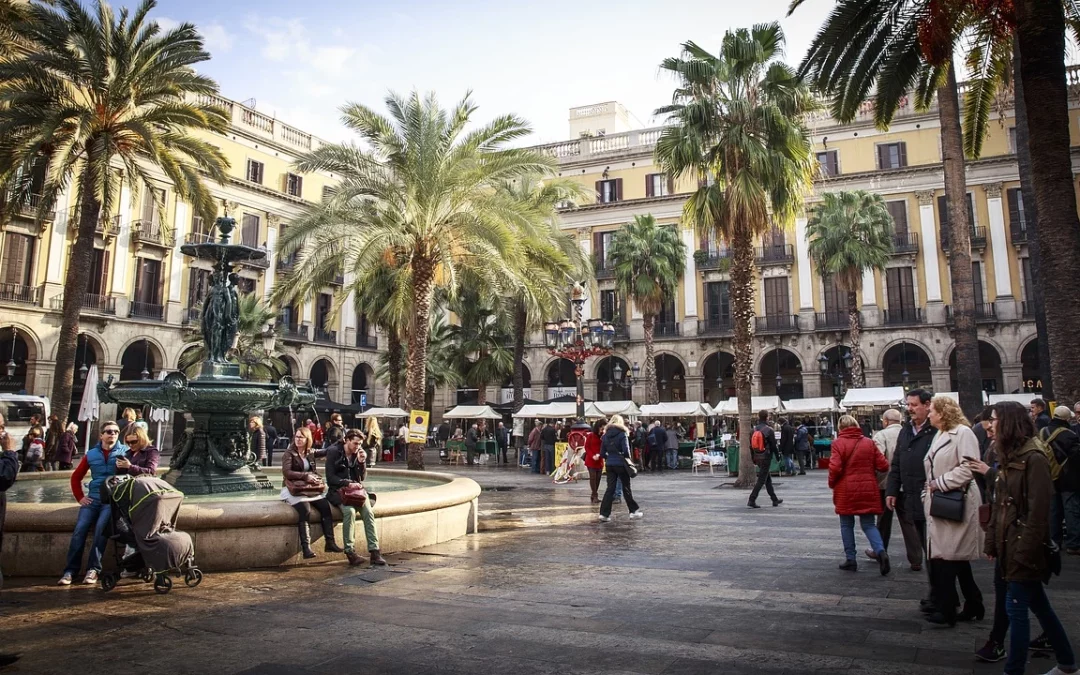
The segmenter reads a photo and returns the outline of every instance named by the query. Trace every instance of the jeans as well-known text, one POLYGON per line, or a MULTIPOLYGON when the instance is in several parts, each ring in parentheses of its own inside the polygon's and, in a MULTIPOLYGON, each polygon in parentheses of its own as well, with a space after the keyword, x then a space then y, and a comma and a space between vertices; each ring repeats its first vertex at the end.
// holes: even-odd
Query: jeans
POLYGON ((272 444, 268 442, 266 446, 266 454, 263 463, 264 466, 269 467, 273 466, 273 458, 274 448, 272 444))
POLYGON ((94 500, 88 505, 81 505, 69 547, 65 571, 75 576, 80 571, 86 538, 93 527, 93 541, 87 564, 87 571, 101 571, 101 560, 107 541, 106 530, 110 522, 111 512, 111 506, 101 504, 99 500, 94 500))
POLYGON ((1052 500, 1052 509, 1051 532, 1058 536, 1054 540, 1068 550, 1080 550, 1080 492, 1061 492, 1056 500, 1052 500), (1062 519, 1066 531, 1062 535, 1061 528, 1062 519))
POLYGON ((1037 581, 1028 582, 1008 581, 1007 600, 1007 609, 1011 630, 1008 658, 1004 669, 1005 675, 1023 675, 1026 667, 1030 637, 1029 608, 1039 621, 1054 651, 1058 665, 1067 668, 1075 667, 1075 658, 1065 630, 1049 602, 1043 584, 1037 581))
POLYGON ((621 500, 623 497, 623 484, 621 479, 617 481, 616 488, 614 494, 612 498, 621 500))
MULTIPOLYGON (((854 528, 855 522, 855 515, 840 515, 841 535, 847 561, 855 561, 857 557, 854 528)), ((875 516, 871 514, 859 514, 859 519, 861 528, 874 552, 880 555, 885 549, 881 536, 875 523, 875 516)))
POLYGON ((544 472, 548 474, 552 473, 555 469, 555 449, 554 445, 544 445, 543 450, 544 472))
POLYGON ((776 504, 777 498, 772 483, 769 469, 771 460, 767 458, 757 463, 757 482, 749 498, 749 503, 754 504, 763 486, 772 500, 776 504))
POLYGON ((540 474, 541 472, 540 468, 541 454, 541 450, 537 449, 531 449, 530 452, 531 465, 532 469, 531 472, 535 474, 540 474))
MULTIPOLYGON (((341 505, 343 533, 344 552, 355 552, 355 524, 357 508, 346 505, 341 505)), ((375 524, 375 517, 369 498, 360 509, 360 515, 363 522, 368 551, 379 550, 379 544, 375 524)))
POLYGON ((670 448, 665 451, 666 457, 667 468, 673 470, 678 468, 678 450, 676 449, 670 448))
POLYGON ((630 513, 638 512, 639 508, 632 494, 630 477, 626 466, 609 466, 607 468, 607 485, 600 509, 600 515, 607 517, 610 515, 616 487, 621 484, 623 489, 625 500, 630 513))
POLYGON ((1006 601, 1008 586, 1007 582, 1003 578, 1000 559, 996 559, 994 567, 994 576, 993 580, 995 595, 994 603, 993 622, 990 633, 990 640, 998 644, 1003 644, 1009 627, 1009 620, 1006 601))

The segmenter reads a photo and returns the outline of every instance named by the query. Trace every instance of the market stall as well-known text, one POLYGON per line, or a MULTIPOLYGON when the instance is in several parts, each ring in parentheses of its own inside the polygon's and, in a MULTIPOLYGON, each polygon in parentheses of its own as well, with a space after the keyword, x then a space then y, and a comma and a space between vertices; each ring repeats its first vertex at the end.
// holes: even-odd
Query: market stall
MULTIPOLYGON (((442 418, 447 419, 476 420, 478 419, 502 420, 502 416, 486 405, 459 405, 446 412, 442 418)), ((478 440, 476 447, 476 452, 485 455, 497 455, 497 442, 493 440, 478 440)))
MULTIPOLYGON (((367 419, 371 418, 380 419, 399 419, 408 417, 408 413, 401 408, 393 407, 373 407, 355 414, 355 418, 367 419)), ((381 444, 382 454, 381 461, 387 462, 393 461, 395 446, 397 439, 397 430, 393 424, 386 425, 388 432, 383 435, 381 444)))
MULTIPOLYGON (((753 396, 751 399, 751 411, 755 421, 757 413, 763 410, 772 413, 784 412, 784 404, 778 396, 753 396)), ((723 401, 715 408, 715 414, 723 416, 738 416, 738 404, 737 397, 731 397, 725 401, 723 401)))
POLYGON ((1014 393, 1012 394, 997 394, 988 396, 988 405, 993 405, 999 403, 1008 401, 1017 402, 1028 407, 1033 399, 1040 397, 1040 394, 1032 393, 1014 393))

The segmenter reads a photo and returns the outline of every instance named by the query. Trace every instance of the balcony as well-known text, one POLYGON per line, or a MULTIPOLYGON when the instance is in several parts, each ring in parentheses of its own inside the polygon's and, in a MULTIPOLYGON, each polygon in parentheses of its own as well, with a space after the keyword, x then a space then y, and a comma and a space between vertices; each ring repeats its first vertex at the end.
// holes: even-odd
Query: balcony
POLYGON ((201 305, 196 307, 188 307, 183 310, 181 322, 186 326, 200 323, 201 317, 201 305))
POLYGON ((377 336, 373 335, 367 335, 358 333, 356 336, 356 347, 364 349, 370 349, 374 350, 377 349, 377 336))
POLYGON ((1028 232, 1025 225, 1021 225, 1020 227, 1011 226, 1011 235, 1010 233, 1011 240, 1014 245, 1020 245, 1028 243, 1028 232))
POLYGON ((131 237, 134 244, 138 247, 146 245, 162 248, 172 248, 175 243, 175 238, 172 232, 160 223, 152 220, 137 220, 132 223, 131 237))
POLYGON ((331 285, 338 286, 343 286, 344 282, 344 274, 338 274, 331 280, 331 285))
POLYGON ((610 261, 606 259, 606 256, 594 255, 593 258, 593 264, 595 276, 597 280, 614 278, 614 269, 610 261))
MULTIPOLYGON (((86 312, 111 315, 116 315, 115 304, 115 298, 101 294, 91 293, 86 293, 83 300, 82 306, 82 310, 86 312)), ((50 310, 59 312, 63 310, 64 294, 59 294, 50 299, 50 310)))
POLYGON ((699 249, 694 256, 696 266, 698 270, 723 270, 730 267, 731 253, 730 249, 721 249, 717 250, 703 249, 699 249))
POLYGON ((798 315, 768 315, 755 318, 756 334, 762 334, 795 333, 799 332, 798 315))
POLYGON ((164 321, 164 306, 160 304, 144 302, 132 301, 129 313, 129 318, 136 318, 157 321, 164 321))
POLYGON ((890 309, 884 310, 884 323, 887 325, 916 325, 924 323, 923 312, 921 308, 911 307, 903 307, 896 309, 890 309))
POLYGON ((1035 319, 1035 303, 1031 301, 1022 301, 1019 303, 1020 307, 1020 317, 1024 319, 1031 320, 1035 319))
POLYGON ((290 326, 286 325, 282 327, 281 336, 284 342, 308 342, 308 325, 294 326, 290 326))
MULTIPOLYGON (((118 235, 120 230, 120 216, 113 216, 111 217, 100 217, 95 228, 95 234, 106 240, 108 240, 118 235)), ((78 223, 78 213, 73 210, 73 222, 78 223)), ((77 226, 71 230, 77 232, 77 226)))
POLYGON ((975 317, 977 322, 992 322, 997 320, 996 313, 996 307, 994 303, 977 303, 975 306, 975 317))
POLYGON ((906 232, 904 233, 897 233, 893 235, 893 254, 904 254, 917 253, 919 250, 919 234, 915 232, 906 232))
POLYGON ((764 265, 789 264, 794 263, 794 249, 792 245, 772 245, 774 246, 759 247, 755 249, 755 261, 759 266, 764 265))
MULTIPOLYGON (((25 203, 21 204, 16 211, 17 215, 25 218, 32 219, 36 218, 38 208, 41 202, 42 196, 38 194, 31 194, 25 203)), ((55 211, 48 211, 43 216, 43 222, 52 222, 55 218, 55 211)))
POLYGON ((628 327, 625 322, 625 321, 620 318, 613 322, 613 326, 615 330, 614 340, 618 342, 626 342, 630 339, 628 327))
POLYGON ((336 331, 330 331, 319 327, 315 327, 314 332, 314 337, 313 341, 317 343, 328 344, 337 344, 337 335, 336 331))
POLYGON ((734 325, 730 316, 720 316, 718 317, 710 317, 705 320, 699 320, 698 325, 698 335, 732 335, 734 331, 734 325))
POLYGON ((199 244, 210 243, 214 242, 214 237, 212 233, 194 232, 185 233, 184 242, 186 244, 191 244, 195 245, 199 244))
POLYGON ((680 324, 676 321, 665 321, 667 322, 654 321, 653 331, 654 337, 671 337, 680 335, 680 324))
POLYGON ((28 286, 20 284, 2 283, 0 286, 0 302, 35 306, 40 305, 42 294, 42 286, 28 286))
MULTIPOLYGON (((973 250, 985 249, 987 242, 987 228, 982 226, 975 226, 971 228, 970 241, 970 248, 973 250)), ((942 227, 940 237, 941 247, 944 252, 948 253, 950 248, 949 230, 948 226, 942 227)))
POLYGON ((815 314, 815 330, 821 331, 828 330, 848 330, 850 327, 850 314, 846 311, 837 311, 820 312, 815 314))

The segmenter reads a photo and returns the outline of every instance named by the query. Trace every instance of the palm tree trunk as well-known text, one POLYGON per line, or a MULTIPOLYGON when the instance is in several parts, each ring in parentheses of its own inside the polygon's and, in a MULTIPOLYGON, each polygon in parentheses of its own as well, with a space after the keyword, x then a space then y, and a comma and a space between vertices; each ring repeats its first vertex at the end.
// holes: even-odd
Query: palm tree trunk
POLYGON ((514 322, 513 371, 512 379, 513 393, 513 412, 518 412, 524 404, 523 387, 524 353, 527 328, 527 315, 524 303, 519 300, 515 306, 514 322))
MULTIPOLYGON (((87 161, 82 178, 78 233, 76 240, 71 246, 62 306, 62 320, 59 333, 51 402, 53 412, 66 425, 71 404, 74 370, 80 326, 80 314, 88 287, 94 247, 95 232, 100 210, 100 202, 94 198, 95 174, 89 167, 96 166, 96 161, 92 158, 87 161)), ((95 386, 88 382, 86 386, 95 386)))
MULTIPOLYGON (((1032 303, 1037 335, 1047 336, 1047 326, 1043 294, 1034 290, 1041 288, 1042 273, 1040 269, 1041 255, 1037 231, 1038 223, 1038 212, 1034 190, 1028 128, 1028 120, 1020 67, 1021 59, 1019 50, 1014 40, 1013 64, 1014 104, 1016 137, 1015 141, 1022 197, 1024 208, 1029 255, 1029 264, 1031 279, 1031 288, 1027 288, 1025 300, 1032 303)), ((1037 345, 1039 372, 1044 400, 1054 400, 1050 362, 1049 340, 1039 338, 1037 345)))
POLYGON ((645 383, 645 402, 649 404, 655 404, 659 402, 659 394, 656 375, 654 347, 655 314, 645 314, 643 318, 643 324, 646 354, 644 371, 645 383))
POLYGON ((752 343, 754 316, 754 261, 752 240, 747 236, 735 238, 732 242, 732 255, 730 293, 732 314, 734 323, 735 383, 738 406, 739 458, 739 471, 735 487, 748 488, 755 483, 755 471, 752 463, 750 441, 752 433, 752 343))
POLYGON ((401 407, 402 357, 403 347, 397 330, 391 329, 388 333, 387 355, 388 361, 388 392, 387 399, 389 407, 401 407))
POLYGON ((852 387, 861 388, 865 386, 865 381, 862 363, 860 342, 861 338, 861 320, 856 291, 847 292, 850 338, 850 348, 852 357, 851 378, 852 387))
POLYGON ((954 322, 953 335, 955 349, 959 404, 969 419, 973 419, 982 411, 982 391, 977 330, 975 319, 974 292, 970 248, 971 223, 968 215, 965 162, 957 83, 954 64, 950 63, 945 84, 937 91, 941 132, 944 178, 949 221, 951 287, 954 322))
MULTIPOLYGON (((1048 253, 1040 257, 1041 287, 1037 290, 1047 298, 1059 299, 1072 297, 1080 285, 1080 229, 1071 161, 1067 80, 1063 56, 1065 49, 1063 4, 1042 0, 1018 0, 1015 5, 1023 94, 1027 115, 1028 146, 1031 160, 1031 176, 1036 208, 1040 221, 1036 228, 1039 250, 1048 253)), ((1071 302, 1059 301, 1045 304, 1046 333, 1039 336, 1048 342, 1053 391, 1059 404, 1071 405, 1080 399, 1080 352, 1072 342, 1080 332, 1080 315, 1071 302)))
MULTIPOLYGON (((412 410, 425 401, 428 337, 430 326, 430 313, 434 287, 434 267, 433 262, 418 256, 413 262, 413 276, 412 299, 413 315, 408 337, 408 359, 406 373, 406 410, 412 410)), ((409 443, 407 454, 407 465, 409 469, 424 470, 423 452, 425 445, 422 443, 409 443)))
POLYGON ((487 382, 478 382, 477 385, 477 405, 483 406, 487 404, 487 382))

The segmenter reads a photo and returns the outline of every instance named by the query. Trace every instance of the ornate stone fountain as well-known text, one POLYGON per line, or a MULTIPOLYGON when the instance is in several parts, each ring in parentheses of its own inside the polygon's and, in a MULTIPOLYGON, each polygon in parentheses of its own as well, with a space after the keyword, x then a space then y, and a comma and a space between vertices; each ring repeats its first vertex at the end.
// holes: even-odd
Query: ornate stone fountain
POLYGON ((285 377, 277 383, 248 382, 241 379, 238 365, 227 357, 236 344, 239 320, 238 278, 232 267, 236 261, 262 259, 267 253, 249 246, 229 243, 236 221, 226 215, 217 219, 215 225, 220 235, 220 241, 182 245, 184 255, 215 262, 210 289, 202 309, 201 328, 206 354, 199 376, 191 381, 181 372, 170 373, 162 380, 142 380, 113 382, 113 378, 97 383, 101 401, 137 403, 191 414, 193 420, 176 440, 166 480, 187 494, 222 493, 274 487, 261 470, 250 446, 246 420, 251 412, 295 405, 307 405, 315 401, 314 391, 297 389, 291 378, 285 377))

